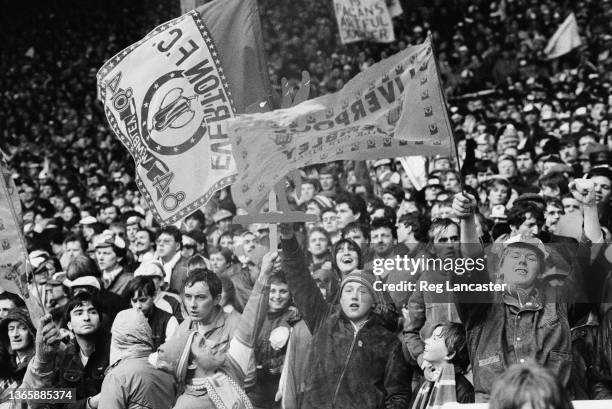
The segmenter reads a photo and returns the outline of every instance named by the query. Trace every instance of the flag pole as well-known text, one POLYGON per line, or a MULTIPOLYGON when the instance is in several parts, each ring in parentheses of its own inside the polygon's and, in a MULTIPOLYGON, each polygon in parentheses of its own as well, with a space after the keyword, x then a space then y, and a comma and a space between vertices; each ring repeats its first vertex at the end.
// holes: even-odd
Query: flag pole
MULTIPOLYGON (((2 186, 2 192, 5 196, 7 200, 9 209, 18 229, 21 229, 21 222, 18 217, 18 213, 15 208, 5 180, 5 176, 10 176, 8 172, 8 166, 5 170, 4 164, 0 164, 0 177, 2 177, 2 181, 0 181, 0 185, 2 186)), ((26 244, 24 240, 22 231, 18 231, 18 237, 25 261, 23 267, 27 276, 28 263, 29 264, 26 244)), ((38 304, 44 314, 48 313, 47 312, 42 302, 42 300, 38 286, 34 280, 34 286, 36 291, 38 304)), ((18 264, 12 267, 18 267, 18 264)))
MULTIPOLYGON (((456 159, 458 172, 461 174, 460 158, 457 145, 457 141, 455 136, 453 127, 450 126, 449 115, 448 116, 449 110, 448 105, 445 94, 443 90, 443 84, 442 80, 440 76, 440 72, 438 63, 433 42, 432 37, 431 31, 428 31, 428 37, 432 50, 433 57, 436 68, 436 73, 438 80, 439 85, 439 90, 444 107, 446 110, 445 120, 445 124, 449 133, 452 137, 451 155, 454 153, 456 159)), ((460 176, 459 181, 462 189, 462 193, 465 194, 464 185, 462 180, 460 176)))

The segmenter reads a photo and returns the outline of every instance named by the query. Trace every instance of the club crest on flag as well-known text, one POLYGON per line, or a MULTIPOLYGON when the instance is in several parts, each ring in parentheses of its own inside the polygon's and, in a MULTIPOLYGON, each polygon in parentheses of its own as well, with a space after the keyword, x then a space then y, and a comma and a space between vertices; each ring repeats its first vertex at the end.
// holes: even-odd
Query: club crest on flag
POLYGON ((179 155, 194 147, 205 136, 207 128, 205 119, 202 111, 193 109, 194 102, 197 102, 198 95, 192 91, 191 95, 187 94, 181 86, 172 87, 172 81, 176 82, 183 78, 182 71, 174 71, 162 76, 150 86, 145 96, 142 106, 142 118, 144 143, 152 150, 162 155, 179 155), (162 100, 153 107, 151 106, 154 101, 159 101, 160 95, 162 100))

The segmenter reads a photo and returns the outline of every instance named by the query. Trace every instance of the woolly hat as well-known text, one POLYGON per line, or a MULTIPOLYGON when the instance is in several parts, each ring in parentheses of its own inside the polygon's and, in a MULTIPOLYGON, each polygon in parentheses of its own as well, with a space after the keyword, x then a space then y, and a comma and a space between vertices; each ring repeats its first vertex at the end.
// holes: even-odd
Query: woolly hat
POLYGON ((399 185, 395 184, 390 184, 385 188, 383 189, 382 194, 383 195, 387 193, 394 197, 397 201, 401 203, 404 200, 405 194, 403 190, 399 185))
POLYGON ((341 281, 340 288, 340 292, 342 292, 344 286, 350 282, 354 282, 358 283, 362 285, 367 289, 368 289, 373 298, 376 299, 378 298, 373 286, 376 280, 376 278, 373 273, 367 271, 361 270, 355 270, 349 274, 341 281))
POLYGON ((33 346, 36 335, 36 329, 32 322, 27 310, 22 308, 16 308, 9 311, 8 315, 0 321, 0 341, 5 345, 9 345, 8 332, 8 327, 9 323, 17 321, 25 325, 32 338, 31 341, 33 346))
POLYGON ((321 209, 333 208, 334 206, 334 202, 329 198, 320 194, 313 196, 313 200, 318 204, 321 209))

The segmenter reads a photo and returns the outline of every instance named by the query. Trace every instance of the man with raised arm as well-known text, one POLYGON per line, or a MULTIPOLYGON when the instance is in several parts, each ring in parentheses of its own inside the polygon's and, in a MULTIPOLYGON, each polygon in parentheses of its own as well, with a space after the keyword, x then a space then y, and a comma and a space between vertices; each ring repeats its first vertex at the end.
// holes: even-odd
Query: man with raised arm
MULTIPOLYGON (((486 293, 466 292, 456 293, 456 307, 468 333, 468 345, 472 363, 475 394, 477 402, 487 401, 493 384, 512 364, 534 361, 550 369, 563 385, 568 384, 572 362, 570 331, 570 325, 584 314, 584 305, 575 303, 570 294, 575 288, 553 287, 541 279, 548 254, 546 247, 538 238, 528 235, 517 235, 498 245, 501 255, 496 275, 506 290, 486 293)), ((462 241, 470 239, 463 235, 475 226, 475 199, 471 195, 457 194, 452 206, 461 220, 462 241)), ((470 274, 452 275, 453 284, 490 283, 490 274, 484 270, 473 270, 470 274)), ((594 196, 592 187, 588 189, 575 189, 574 195, 588 206, 594 196)), ((593 226, 585 224, 585 235, 593 235, 593 226)))

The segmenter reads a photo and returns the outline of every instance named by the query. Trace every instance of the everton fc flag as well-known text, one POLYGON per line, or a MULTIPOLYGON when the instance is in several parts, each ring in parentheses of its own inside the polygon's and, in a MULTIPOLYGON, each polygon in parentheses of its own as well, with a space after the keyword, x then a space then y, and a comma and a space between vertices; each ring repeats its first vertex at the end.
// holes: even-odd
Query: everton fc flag
POLYGON ((113 130, 135 159, 137 183, 156 219, 163 225, 176 222, 204 205, 216 191, 233 183, 237 174, 230 141, 222 121, 232 117, 238 112, 244 112, 249 106, 267 101, 270 94, 263 52, 257 7, 255 0, 215 0, 196 10, 161 25, 152 31, 143 39, 122 51, 105 63, 98 73, 98 95, 104 106, 107 118, 113 130))

